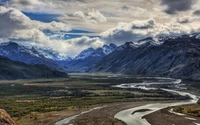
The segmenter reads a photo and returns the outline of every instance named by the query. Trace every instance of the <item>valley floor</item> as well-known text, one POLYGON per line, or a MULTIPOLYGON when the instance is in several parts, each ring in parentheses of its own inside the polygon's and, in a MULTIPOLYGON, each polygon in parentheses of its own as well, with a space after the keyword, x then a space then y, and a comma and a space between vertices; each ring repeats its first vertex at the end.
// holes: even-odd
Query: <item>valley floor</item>
MULTIPOLYGON (((107 106, 101 109, 90 112, 82 115, 71 121, 70 122, 69 124, 78 125, 95 125, 93 124, 100 125, 125 125, 123 122, 118 120, 114 118, 114 115, 118 112, 125 109, 135 107, 142 105, 147 104, 147 102, 137 102, 133 103, 117 103, 104 105, 107 106)), ((65 118, 68 117, 78 114, 79 114, 84 111, 86 111, 92 108, 93 107, 89 108, 76 109, 61 111, 57 111, 45 113, 38 113, 37 115, 37 119, 36 119, 32 116, 30 114, 24 117, 16 123, 19 123, 17 124, 30 125, 52 125, 56 123, 56 122, 65 118)))
POLYGON ((200 123, 200 119, 199 117, 195 117, 184 115, 179 115, 169 112, 170 108, 167 108, 163 109, 148 115, 144 117, 150 124, 155 125, 198 125, 196 124, 200 123))
MULTIPOLYGON (((74 115, 79 114, 84 111, 87 111, 95 107, 107 106, 103 108, 81 115, 75 119, 69 122, 75 125, 100 125, 124 125, 124 123, 114 118, 114 115, 119 111, 155 102, 175 101, 188 99, 188 97, 182 96, 164 91, 159 89, 157 90, 145 90, 138 88, 132 88, 134 89, 126 88, 114 88, 111 86, 126 83, 135 83, 140 84, 146 78, 138 78, 126 77, 118 75, 95 75, 88 74, 84 75, 73 75, 69 78, 61 79, 46 79, 24 80, 4 81, 0 81, 0 109, 5 109, 11 116, 15 120, 17 124, 22 125, 52 125, 61 120, 74 115)), ((153 78, 148 78, 149 81, 156 80, 153 78)))

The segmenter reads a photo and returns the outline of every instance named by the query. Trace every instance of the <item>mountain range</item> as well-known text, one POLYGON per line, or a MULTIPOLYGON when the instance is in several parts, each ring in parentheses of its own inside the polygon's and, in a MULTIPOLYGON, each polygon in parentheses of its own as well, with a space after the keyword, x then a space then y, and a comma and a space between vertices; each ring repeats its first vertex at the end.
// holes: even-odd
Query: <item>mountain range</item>
POLYGON ((47 66, 55 70, 67 72, 83 72, 87 70, 93 66, 97 63, 105 56, 114 51, 117 46, 113 44, 107 45, 105 45, 101 48, 93 49, 95 48, 90 48, 82 52, 73 59, 69 57, 60 55, 59 53, 47 48, 42 48, 31 46, 26 46, 13 42, 7 42, 9 43, 4 43, 0 44, 0 56, 3 56, 8 58, 14 61, 19 61, 28 64, 42 64, 47 66))
POLYGON ((63 71, 63 67, 60 65, 55 61, 53 60, 57 59, 58 56, 54 56, 57 55, 53 53, 53 52, 36 48, 37 47, 30 47, 21 45, 17 43, 11 42, 7 42, 9 43, 4 43, 0 44, 0 56, 8 57, 10 59, 14 61, 18 61, 23 62, 27 64, 43 64, 55 70, 62 71, 63 71))
POLYGON ((63 66, 66 66, 67 67, 67 71, 74 72, 85 72, 91 68, 93 67, 106 56, 113 52, 117 47, 115 44, 111 44, 109 45, 105 45, 101 48, 93 49, 95 48, 89 48, 83 51, 73 59, 71 61, 67 61, 63 66))
POLYGON ((184 35, 180 37, 172 38, 165 39, 164 41, 157 42, 150 38, 136 42, 127 42, 116 50, 101 60, 94 68, 90 69, 90 72, 106 72, 119 73, 130 74, 136 76, 151 76, 168 77, 188 79, 196 80, 200 80, 200 40, 197 35, 193 34, 194 35, 184 35))
POLYGON ((152 76, 180 78, 187 79, 200 80, 200 39, 199 34, 191 34, 189 35, 185 35, 174 37, 175 36, 161 37, 156 39, 149 37, 142 39, 138 41, 131 42, 127 42, 123 45, 117 47, 115 44, 105 45, 101 47, 95 49, 93 48, 89 48, 83 51, 74 58, 63 56, 56 52, 49 49, 44 49, 36 47, 29 47, 18 44, 13 42, 5 43, 0 44, 0 55, 8 58, 15 61, 19 61, 28 64, 41 64, 45 65, 54 70, 62 71, 67 72, 105 72, 118 73, 129 74, 135 76, 152 76))

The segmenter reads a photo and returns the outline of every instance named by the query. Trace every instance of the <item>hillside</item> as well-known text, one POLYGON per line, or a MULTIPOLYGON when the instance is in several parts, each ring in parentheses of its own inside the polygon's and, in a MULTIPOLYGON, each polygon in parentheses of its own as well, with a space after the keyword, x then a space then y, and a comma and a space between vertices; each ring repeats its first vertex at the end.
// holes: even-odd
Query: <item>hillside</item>
POLYGON ((7 42, 9 43, 4 43, 0 44, 0 56, 6 57, 14 61, 24 62, 23 63, 34 65, 32 64, 40 64, 45 65, 55 70, 64 71, 64 68, 58 63, 55 61, 59 60, 59 55, 56 53, 52 51, 39 48, 34 47, 30 47, 24 46, 20 44, 13 42, 7 42))
POLYGON ((0 79, 26 79, 43 78, 54 78, 67 77, 69 76, 65 73, 53 70, 46 66, 42 65, 31 65, 15 61, 11 61, 10 59, 3 57, 0 56, 0 79))
POLYGON ((0 125, 16 125, 16 124, 12 119, 8 113, 4 110, 0 109, 0 125))
POLYGON ((140 41, 138 43, 128 42, 112 53, 103 58, 95 67, 90 70, 90 72, 104 72, 121 73, 130 74, 136 76, 155 76, 168 77, 188 79, 196 80, 200 80, 200 39, 194 36, 185 35, 185 36, 174 38, 170 38, 166 40, 161 44, 156 44, 156 42, 152 40, 140 41))

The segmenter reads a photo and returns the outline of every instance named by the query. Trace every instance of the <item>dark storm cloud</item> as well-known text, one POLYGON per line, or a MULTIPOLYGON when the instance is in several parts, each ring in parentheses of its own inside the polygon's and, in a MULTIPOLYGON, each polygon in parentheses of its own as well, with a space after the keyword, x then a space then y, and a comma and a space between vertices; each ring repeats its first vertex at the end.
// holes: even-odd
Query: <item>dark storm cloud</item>
POLYGON ((192 13, 195 15, 196 15, 200 16, 200 10, 197 10, 192 13))
POLYGON ((168 8, 164 11, 169 14, 174 14, 179 11, 186 11, 191 9, 193 4, 197 1, 195 0, 162 0, 161 3, 162 5, 166 5, 167 7, 168 8))

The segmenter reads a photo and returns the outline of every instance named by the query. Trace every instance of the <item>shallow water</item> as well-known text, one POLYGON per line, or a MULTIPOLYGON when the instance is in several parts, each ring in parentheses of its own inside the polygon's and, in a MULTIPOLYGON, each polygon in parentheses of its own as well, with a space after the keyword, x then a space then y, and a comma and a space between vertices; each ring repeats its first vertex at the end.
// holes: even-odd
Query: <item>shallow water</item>
MULTIPOLYGON (((172 103, 158 103, 150 104, 133 108, 125 110, 118 112, 115 116, 115 118, 123 121, 128 125, 151 125, 145 120, 147 119, 142 119, 143 116, 150 114, 164 108, 166 108, 170 106, 174 106, 188 104, 192 104, 197 102, 198 101, 198 97, 197 96, 190 93, 174 90, 164 89, 162 89, 169 92, 178 93, 180 95, 187 95, 191 97, 193 99, 184 101, 172 103), (138 112, 133 115, 131 114, 135 111, 140 110, 143 109, 150 109, 150 111, 142 112, 138 112)), ((155 88, 149 88, 145 86, 142 85, 144 84, 140 84, 139 86, 127 84, 121 84, 123 85, 118 85, 114 87, 125 88, 139 88, 147 90, 153 89, 157 89, 155 88)), ((178 84, 182 81, 178 80, 173 80, 172 84, 178 84)), ((158 84, 157 81, 156 84, 158 84)), ((159 83, 162 84, 164 83, 159 83)), ((146 84, 148 84, 147 82, 146 84)))
POLYGON ((81 115, 86 114, 84 113, 88 113, 95 110, 98 110, 105 107, 106 106, 102 107, 98 107, 91 109, 87 111, 85 111, 77 115, 76 115, 69 117, 55 123, 57 124, 54 125, 61 125, 69 123, 70 121, 76 118, 81 115))

